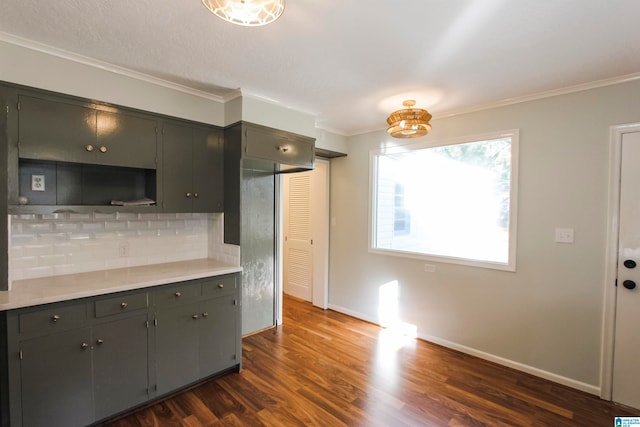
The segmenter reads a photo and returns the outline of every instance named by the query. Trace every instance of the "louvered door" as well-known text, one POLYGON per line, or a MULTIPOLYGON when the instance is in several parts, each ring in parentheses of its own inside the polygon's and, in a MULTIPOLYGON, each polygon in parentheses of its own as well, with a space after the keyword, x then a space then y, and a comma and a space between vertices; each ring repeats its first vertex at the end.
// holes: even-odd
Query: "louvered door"
POLYGON ((288 294, 307 301, 312 301, 313 279, 312 217, 310 196, 311 192, 311 172, 285 175, 284 183, 285 187, 285 198, 284 229, 285 233, 284 252, 284 292, 288 294))

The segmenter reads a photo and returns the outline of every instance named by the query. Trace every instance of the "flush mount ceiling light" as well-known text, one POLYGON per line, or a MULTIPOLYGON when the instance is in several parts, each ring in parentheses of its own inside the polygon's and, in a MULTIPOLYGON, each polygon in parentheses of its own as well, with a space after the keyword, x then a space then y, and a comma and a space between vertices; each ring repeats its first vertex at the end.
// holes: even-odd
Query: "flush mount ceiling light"
POLYGON ((244 26, 262 26, 274 21, 284 12, 284 0, 202 0, 202 2, 209 11, 220 18, 231 23, 244 26))
POLYGON ((412 108, 416 102, 415 100, 405 100, 402 105, 408 108, 395 111, 387 118, 388 127, 387 131, 393 138, 414 138, 426 135, 432 128, 429 122, 432 117, 427 110, 416 108, 412 108))

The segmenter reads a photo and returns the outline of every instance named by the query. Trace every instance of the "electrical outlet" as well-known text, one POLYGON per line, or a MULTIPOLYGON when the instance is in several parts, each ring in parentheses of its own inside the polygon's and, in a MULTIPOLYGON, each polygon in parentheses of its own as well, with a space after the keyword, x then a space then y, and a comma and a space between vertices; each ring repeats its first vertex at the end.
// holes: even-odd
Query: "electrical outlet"
POLYGON ((436 266, 433 264, 425 264, 424 266, 424 270, 425 272, 434 273, 436 270, 436 266))
POLYGON ((556 228, 555 231, 555 242, 562 243, 573 243, 574 241, 574 230, 571 228, 556 228))
POLYGON ((45 191, 45 176, 43 175, 31 175, 31 190, 34 191, 45 191))
POLYGON ((129 257, 130 253, 130 247, 129 242, 120 242, 118 248, 120 257, 129 257))

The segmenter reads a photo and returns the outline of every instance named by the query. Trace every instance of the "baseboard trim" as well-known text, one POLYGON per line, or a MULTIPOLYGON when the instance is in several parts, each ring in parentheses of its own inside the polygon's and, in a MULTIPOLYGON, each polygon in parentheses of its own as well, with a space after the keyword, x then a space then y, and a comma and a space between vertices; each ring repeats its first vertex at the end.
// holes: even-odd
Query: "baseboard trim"
MULTIPOLYGON (((441 346, 467 354, 504 366, 564 385, 593 395, 600 396, 600 387, 585 383, 528 365, 505 358, 473 348, 425 334, 418 334, 418 338, 441 346)), ((378 325, 378 320, 355 311, 339 306, 333 304, 329 304, 329 309, 378 325)))

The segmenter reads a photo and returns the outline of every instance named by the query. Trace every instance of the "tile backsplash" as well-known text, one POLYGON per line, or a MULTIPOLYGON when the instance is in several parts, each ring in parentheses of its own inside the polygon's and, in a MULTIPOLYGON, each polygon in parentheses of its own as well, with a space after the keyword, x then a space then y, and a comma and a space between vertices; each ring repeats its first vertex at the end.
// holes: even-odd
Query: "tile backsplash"
POLYGON ((62 213, 48 214, 11 215, 9 219, 10 263, 10 281, 135 266, 205 258, 212 258, 234 265, 239 265, 239 247, 223 244, 223 214, 113 213, 91 213, 87 214, 62 213))

